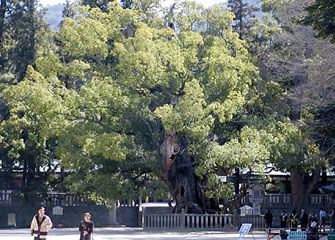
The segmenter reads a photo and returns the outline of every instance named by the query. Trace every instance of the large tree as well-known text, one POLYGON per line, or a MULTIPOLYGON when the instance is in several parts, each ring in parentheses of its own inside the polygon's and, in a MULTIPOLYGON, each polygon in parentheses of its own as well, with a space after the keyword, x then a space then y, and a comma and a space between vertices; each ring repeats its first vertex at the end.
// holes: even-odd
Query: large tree
POLYGON ((326 115, 321 115, 320 112, 325 113, 323 109, 329 109, 330 104, 334 102, 334 88, 331 80, 334 73, 333 69, 329 67, 334 61, 334 55, 329 53, 333 52, 333 46, 326 41, 315 39, 315 32, 309 27, 303 26, 298 23, 297 19, 302 19, 306 13, 304 9, 311 1, 306 0, 288 1, 285 0, 277 2, 266 0, 265 8, 271 9, 274 16, 278 21, 283 31, 275 35, 273 40, 274 46, 271 51, 264 55, 265 76, 280 84, 285 93, 282 103, 282 108, 281 115, 286 115, 289 119, 302 132, 295 136, 291 141, 291 153, 281 160, 285 164, 282 165, 278 158, 277 165, 283 170, 289 171, 291 175, 291 187, 293 199, 295 206, 303 206, 308 204, 307 200, 309 195, 318 188, 321 172, 325 173, 326 168, 329 167, 329 162, 332 161, 330 153, 333 151, 333 137, 327 129, 328 124, 320 118, 331 115, 328 110, 326 115), (285 158, 291 159, 290 164, 286 163, 285 158))
POLYGON ((157 176, 165 181, 178 207, 191 207, 197 205, 205 211, 215 210, 218 206, 216 200, 227 192, 226 184, 222 183, 217 187, 218 176, 225 167, 241 165, 246 167, 261 164, 254 151, 240 159, 234 155, 231 159, 223 157, 228 148, 222 145, 239 135, 239 130, 232 132, 226 130, 223 125, 244 109, 251 83, 257 80, 257 70, 251 62, 244 42, 240 40, 238 34, 232 32, 232 15, 223 6, 205 10, 199 5, 189 2, 185 2, 178 6, 175 18, 177 32, 165 25, 158 15, 154 16, 148 8, 143 8, 150 14, 148 18, 136 10, 124 10, 117 4, 111 5, 111 12, 105 13, 93 8, 80 7, 75 19, 65 19, 58 36, 59 50, 54 53, 37 59, 36 64, 37 70, 47 79, 57 77, 64 85, 61 98, 66 101, 58 103, 68 110, 57 113, 65 116, 64 131, 59 139, 58 157, 62 160, 63 165, 78 174, 72 185, 72 189, 89 192, 93 195, 109 199, 120 197, 122 190, 132 187, 139 192, 141 187, 148 187, 148 177, 152 183, 157 176), (216 194, 210 194, 211 190, 215 190, 216 194), (158 160, 162 154, 163 161, 158 160))
POLYGON ((316 0, 312 2, 311 3, 306 9, 308 13, 303 19, 302 22, 305 24, 313 26, 313 29, 317 31, 317 37, 325 38, 329 38, 334 44, 335 40, 335 1, 330 1, 316 0))
MULTIPOLYGON (((163 180, 178 209, 185 208, 189 210, 218 211, 218 198, 232 195, 233 189, 231 185, 223 182, 221 176, 234 173, 230 169, 242 169, 249 172, 263 173, 267 164, 271 162, 279 169, 288 171, 303 170, 295 183, 311 177, 311 171, 319 168, 324 162, 318 153, 319 149, 313 140, 313 131, 298 124, 305 119, 301 113, 313 113, 305 98, 299 98, 299 88, 313 81, 297 81, 297 75, 301 77, 310 67, 293 47, 287 55, 286 40, 280 41, 285 35, 278 34, 278 41, 273 45, 272 33, 278 29, 272 20, 250 26, 244 42, 233 29, 233 15, 223 6, 206 9, 194 2, 183 2, 173 5, 166 16, 160 17, 156 8, 158 1, 148 0, 131 5, 133 9, 124 9, 116 2, 111 3, 109 12, 83 5, 76 9, 73 18, 66 18, 59 32, 46 35, 36 53, 35 60, 21 83, 6 90, 3 95, 8 103, 10 113, 1 123, 1 141, 7 144, 9 156, 19 163, 26 152, 34 153, 34 160, 39 159, 41 164, 29 168, 37 170, 37 166, 49 166, 49 161, 60 160, 62 166, 71 174, 66 180, 71 191, 89 194, 93 199, 108 202, 117 198, 135 198, 139 193, 145 196, 155 193, 167 199, 161 184, 163 180), (288 69, 279 60, 286 57, 287 62, 294 68, 290 75, 282 75, 288 69), (253 61, 260 65, 264 81, 260 78, 253 61), (248 52, 247 42, 252 45, 253 58, 248 52), (297 111, 296 104, 310 111, 297 111), (54 35, 55 44, 50 41, 54 35)), ((320 72, 313 68, 312 75, 308 79, 315 79, 320 72)), ((320 116, 329 116, 329 112, 319 111, 320 116)))
POLYGON ((32 112, 35 99, 25 91, 29 91, 27 85, 16 85, 25 79, 32 79, 32 71, 28 71, 28 78, 26 75, 29 64, 34 65, 36 58, 51 51, 53 44, 49 41, 51 36, 42 19, 43 11, 39 10, 37 1, 29 1, 2 1, 2 6, 6 7, 2 23, 3 25, 1 36, 1 72, 0 82, 1 100, 1 120, 0 127, 2 147, 1 150, 1 176, 5 185, 9 186, 13 178, 18 174, 22 176, 19 190, 27 200, 29 192, 39 189, 43 192, 47 191, 49 173, 55 170, 54 156, 54 144, 48 141, 43 136, 42 129, 44 129, 38 118, 45 113, 41 111, 38 116, 32 112), (21 105, 24 99, 26 105, 21 105), (26 92, 29 96, 25 95, 26 92))

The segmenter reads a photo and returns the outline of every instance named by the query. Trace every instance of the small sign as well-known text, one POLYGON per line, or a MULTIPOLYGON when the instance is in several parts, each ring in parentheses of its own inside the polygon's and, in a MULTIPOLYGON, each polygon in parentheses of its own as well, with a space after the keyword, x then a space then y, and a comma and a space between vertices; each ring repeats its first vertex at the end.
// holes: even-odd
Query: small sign
POLYGON ((63 215, 63 208, 58 206, 57 206, 53 208, 53 215, 63 215))
POLYGON ((248 234, 252 226, 252 224, 250 223, 243 223, 239 231, 240 236, 239 236, 238 240, 243 240, 244 238, 244 236, 248 234))
POLYGON ((8 226, 12 226, 16 227, 16 217, 15 213, 9 213, 8 216, 8 226))

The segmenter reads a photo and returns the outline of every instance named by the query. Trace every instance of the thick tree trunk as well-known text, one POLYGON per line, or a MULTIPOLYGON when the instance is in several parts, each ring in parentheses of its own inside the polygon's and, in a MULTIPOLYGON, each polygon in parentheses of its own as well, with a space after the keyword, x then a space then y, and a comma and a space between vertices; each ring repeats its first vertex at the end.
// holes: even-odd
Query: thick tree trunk
POLYGON ((293 209, 297 209, 298 210, 306 207, 308 202, 307 199, 307 190, 303 182, 303 176, 296 171, 296 170, 292 170, 294 171, 291 171, 291 183, 292 199, 292 203, 293 209))
POLYGON ((217 203, 211 199, 207 198, 202 190, 200 180, 194 173, 194 162, 191 156, 185 154, 180 154, 180 145, 184 150, 187 146, 187 141, 185 140, 177 142, 177 134, 175 130, 171 130, 165 132, 165 139, 163 145, 163 171, 162 175, 164 180, 168 186, 171 194, 176 203, 175 211, 179 212, 183 207, 186 212, 214 212, 219 209, 217 203))
POLYGON ((307 176, 308 180, 304 181, 305 176, 301 175, 298 171, 295 170, 291 171, 291 181, 292 201, 292 207, 298 210, 299 209, 308 207, 309 202, 308 200, 311 193, 317 188, 320 177, 320 169, 316 168, 313 173, 312 177, 307 176))

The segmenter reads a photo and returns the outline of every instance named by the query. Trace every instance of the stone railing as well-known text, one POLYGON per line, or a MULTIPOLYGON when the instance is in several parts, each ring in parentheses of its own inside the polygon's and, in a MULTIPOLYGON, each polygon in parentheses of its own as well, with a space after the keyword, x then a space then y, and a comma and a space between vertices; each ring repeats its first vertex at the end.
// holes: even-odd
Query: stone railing
POLYGON ((235 224, 239 227, 244 223, 252 223, 252 228, 255 229, 263 229, 267 226, 265 226, 264 215, 247 215, 243 216, 238 216, 237 219, 237 224, 235 224))
MULTIPOLYGON (((46 199, 46 204, 50 206, 82 206, 97 205, 92 201, 84 196, 76 196, 66 193, 49 193, 46 199)), ((267 194, 262 197, 261 208, 265 209, 270 208, 292 208, 292 198, 291 194, 267 194)), ((313 208, 331 208, 335 207, 335 199, 333 199, 331 195, 327 194, 314 194, 309 196, 309 205, 313 208)), ((17 204, 17 201, 15 200, 14 193, 10 191, 0 191, 0 205, 8 205, 17 204)), ((130 200, 126 201, 119 201, 116 206, 139 206, 138 200, 130 200)), ((244 204, 247 205, 251 205, 250 196, 246 196, 244 204)))
POLYGON ((46 204, 49 206, 85 206, 96 205, 96 203, 88 198, 89 197, 79 196, 75 196, 70 194, 64 193, 48 193, 47 198, 46 204))
MULTIPOLYGON (((83 196, 75 196, 70 194, 64 193, 48 193, 46 198, 45 201, 45 205, 48 206, 86 206, 97 205, 97 204, 88 198, 83 196)), ((14 193, 10 191, 0 191, 0 205, 20 205, 22 204, 19 199, 18 201, 15 197, 14 193)), ((43 198, 40 195, 41 199, 43 198)))
POLYGON ((263 197, 262 207, 264 208, 273 207, 291 207, 292 202, 292 198, 291 194, 268 194, 264 196, 263 197))
POLYGON ((143 227, 147 229, 172 229, 195 230, 227 230, 236 229, 240 227, 243 223, 251 223, 253 229, 265 229, 264 216, 262 215, 236 216, 235 221, 233 215, 229 214, 187 214, 183 213, 177 214, 146 214, 144 211, 143 220, 143 227))
POLYGON ((144 211, 143 220, 143 228, 168 229, 188 229, 199 230, 203 229, 212 230, 229 229, 233 227, 233 215, 205 214, 186 214, 183 212, 179 214, 146 214, 144 211))
POLYGON ((12 193, 10 192, 0 191, 0 205, 11 205, 13 201, 12 200, 12 193))
POLYGON ((311 195, 309 200, 309 204, 314 207, 318 207, 320 206, 326 208, 328 208, 335 207, 335 200, 331 195, 321 194, 314 194, 312 195, 311 195))
MULTIPOLYGON (((263 197, 262 208, 288 208, 292 207, 292 195, 290 194, 268 194, 264 196, 263 197)), ((313 208, 331 208, 335 207, 335 199, 333 199, 331 195, 327 194, 311 194, 309 198, 309 205, 313 208)))

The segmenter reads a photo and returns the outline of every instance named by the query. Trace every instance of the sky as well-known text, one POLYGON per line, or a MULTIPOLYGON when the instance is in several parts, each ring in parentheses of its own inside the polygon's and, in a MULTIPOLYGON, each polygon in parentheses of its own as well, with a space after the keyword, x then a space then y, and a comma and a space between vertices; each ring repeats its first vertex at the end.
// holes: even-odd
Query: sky
MULTIPOLYGON (((206 7, 212 6, 212 5, 224 2, 226 2, 226 0, 195 0, 200 3, 201 3, 206 7)), ((55 5, 60 3, 64 3, 67 1, 65 0, 40 0, 40 3, 45 6, 51 5, 55 5)), ((173 0, 165 0, 166 4, 169 5, 175 1, 173 0)))

